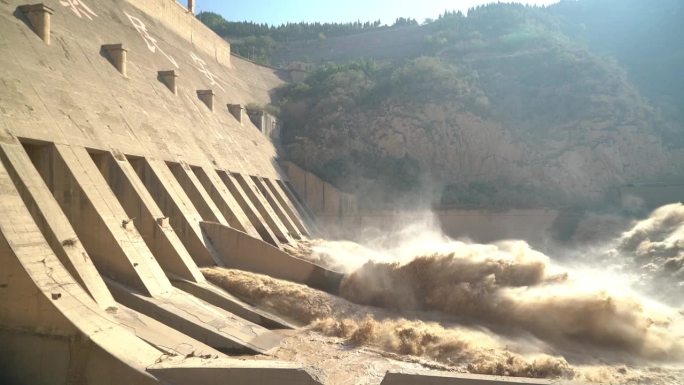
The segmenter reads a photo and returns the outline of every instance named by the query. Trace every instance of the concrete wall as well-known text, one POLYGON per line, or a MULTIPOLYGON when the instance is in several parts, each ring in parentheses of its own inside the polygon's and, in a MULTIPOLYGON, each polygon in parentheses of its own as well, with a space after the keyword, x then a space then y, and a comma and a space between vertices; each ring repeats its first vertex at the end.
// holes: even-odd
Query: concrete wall
MULTIPOLYGON (((170 286, 155 258, 172 258, 162 262, 170 276, 182 275, 173 263, 196 269, 189 259, 178 255, 153 255, 136 237, 141 237, 132 225, 136 218, 152 230, 161 214, 146 188, 124 156, 101 152, 89 153, 84 148, 50 144, 21 144, 17 142, 0 146, 0 263, 4 267, 0 272, 0 344, 6 354, 0 355, 0 380, 4 383, 70 384, 75 383, 114 384, 122 382, 133 384, 152 384, 158 381, 147 369, 164 353, 183 354, 182 367, 175 362, 165 364, 177 377, 196 370, 203 373, 207 356, 201 363, 189 357, 205 352, 215 359, 223 356, 214 349, 227 352, 267 353, 278 346, 281 337, 261 327, 170 286), (111 278, 102 283, 101 272, 136 287, 143 293, 133 291, 111 278), (66 254, 59 259, 52 250, 58 250, 66 254), (90 255, 98 262, 99 271, 95 270, 90 255), (58 240, 71 235, 68 245, 58 240), (132 222, 118 223, 118 218, 128 218, 132 222), (132 265, 132 270, 121 269, 127 262, 132 265), (44 234, 56 239, 51 243, 45 240, 44 234), (81 252, 75 259, 71 251, 81 252)), ((230 307, 270 325, 287 326, 250 307, 231 300, 217 289, 212 289, 214 303, 228 303, 230 307)), ((281 366, 277 363, 262 362, 262 370, 277 369, 284 382, 317 383, 297 365, 281 366)), ((258 374, 246 364, 212 361, 212 373, 234 373, 251 382, 258 374)), ((207 283, 189 273, 196 283, 186 281, 196 293, 207 283)), ((179 242, 167 239, 169 248, 165 252, 183 250, 179 242)), ((163 372, 155 371, 168 384, 181 384, 163 372)), ((145 241, 153 250, 154 238, 163 234, 148 233, 145 241)), ((316 266, 311 266, 310 280, 316 277, 316 266)), ((198 378, 194 383, 209 383, 209 378, 198 378)), ((250 247, 243 256, 260 251, 250 247)))
POLYGON ((523 239, 533 243, 543 242, 551 237, 553 228, 560 214, 559 210, 545 209, 481 210, 447 209, 434 211, 445 234, 457 238, 468 238, 478 242, 484 243, 507 239, 523 239))
POLYGON ((283 162, 282 166, 297 193, 310 209, 325 232, 329 235, 342 238, 347 237, 355 239, 374 232, 398 230, 397 226, 406 226, 410 224, 429 222, 441 227, 442 232, 450 237, 468 239, 477 242, 485 243, 508 239, 523 239, 535 244, 542 244, 554 235, 554 227, 558 225, 561 211, 552 209, 520 209, 502 210, 438 208, 431 211, 412 211, 370 210, 358 209, 355 195, 342 192, 313 174, 290 162, 283 162))
POLYGON ((328 270, 308 261, 297 258, 263 241, 250 237, 239 231, 217 223, 203 222, 202 226, 207 236, 222 256, 222 260, 227 267, 249 271, 303 284, 332 293, 337 293, 342 279, 342 274, 328 270))
POLYGON ((559 216, 559 211, 547 209, 492 210, 480 209, 436 209, 432 213, 405 211, 359 210, 354 195, 342 192, 313 174, 290 162, 283 162, 283 168, 298 194, 312 211, 321 225, 328 234, 340 237, 359 237, 366 231, 389 231, 398 224, 407 225, 435 219, 445 234, 455 238, 467 238, 477 242, 490 242, 506 239, 525 239, 534 243, 543 242, 551 236, 551 231, 559 216))
POLYGON ((203 276, 194 262, 178 236, 172 229, 169 219, 161 210, 126 158, 116 159, 114 155, 108 152, 91 154, 100 171, 124 209, 129 218, 133 218, 134 225, 145 241, 148 247, 165 272, 171 276, 185 279, 195 282, 203 282, 203 276))
POLYGON ((0 137, 32 139, 134 155, 144 155, 171 162, 185 161, 200 166, 211 166, 236 172, 273 178, 282 178, 274 163, 276 153, 271 141, 256 130, 251 122, 239 123, 228 111, 226 104, 269 104, 269 91, 285 82, 276 71, 236 58, 227 66, 216 60, 227 53, 207 54, 206 50, 228 50, 227 46, 173 0, 82 0, 91 12, 58 0, 46 0, 44 4, 54 10, 51 26, 52 44, 47 46, 15 12, 21 1, 0 1, 0 80, 4 86, 0 88, 0 137), (101 46, 120 43, 127 52, 127 73, 124 77, 110 62, 101 46), (158 71, 176 70, 178 91, 175 96, 157 77, 158 71), (197 98, 197 90, 214 90, 216 107, 213 113, 197 98))
POLYGON ((324 217, 335 217, 339 218, 354 215, 358 209, 355 196, 341 191, 329 183, 324 181, 312 173, 307 171, 291 162, 282 162, 282 167, 296 191, 304 202, 317 216, 324 217))
POLYGON ((85 383, 114 384, 120 383, 141 384, 153 384, 158 382, 144 370, 159 357, 159 351, 136 337, 115 322, 99 307, 66 270, 52 251, 12 183, 4 167, 0 165, 0 266, 0 281, 2 285, 0 292, 0 344, 3 352, 0 356, 0 379, 2 383, 56 384, 85 383), (105 378, 99 378, 105 372, 105 378))
POLYGON ((223 360, 199 366, 195 363, 181 364, 175 363, 170 365, 164 362, 155 365, 148 370, 162 380, 175 384, 214 385, 223 385, 228 383, 235 385, 269 384, 288 385, 322 385, 307 370, 295 364, 280 362, 249 362, 234 360, 223 360))
POLYGON ((212 57, 219 63, 229 67, 231 66, 230 43, 217 35, 196 18, 188 9, 175 0, 157 0, 153 1, 145 0, 126 0, 141 10, 150 15, 154 15, 165 27, 176 33, 182 38, 192 43, 192 45, 212 57))

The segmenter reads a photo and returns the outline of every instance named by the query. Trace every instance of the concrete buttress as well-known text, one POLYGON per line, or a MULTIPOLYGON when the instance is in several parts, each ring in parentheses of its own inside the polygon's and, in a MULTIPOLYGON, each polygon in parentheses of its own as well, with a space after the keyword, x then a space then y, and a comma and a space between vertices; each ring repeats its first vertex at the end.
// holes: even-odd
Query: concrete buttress
POLYGON ((273 196, 280 204, 292 221, 297 227, 302 235, 307 236, 311 236, 309 229, 307 229, 305 221, 302 218, 297 210, 289 199, 276 183, 272 180, 267 178, 262 179, 263 183, 271 192, 273 196))
POLYGON ((242 231, 255 238, 261 238, 256 229, 240 206, 235 197, 232 196, 225 185, 220 178, 216 171, 208 167, 192 166, 192 170, 216 204, 230 226, 238 230, 242 231))
POLYGON ((0 158, 40 230, 61 262, 74 278, 103 309, 114 306, 114 300, 87 252, 79 240, 76 233, 48 188, 26 153, 20 143, 8 144, 1 144, 0 158))
POLYGON ((179 184, 185 192, 190 200, 201 216, 203 220, 217 222, 224 224, 229 224, 221 212, 195 174, 191 171, 189 166, 180 163, 168 162, 166 163, 179 184))
POLYGON ((131 163, 157 204, 169 219, 171 225, 198 266, 209 266, 220 264, 219 260, 210 244, 206 243, 199 225, 202 220, 202 217, 169 169, 163 161, 138 158, 128 158, 131 163))
POLYGON ((266 222, 265 224, 271 229, 281 243, 288 243, 292 242, 292 238, 283 224, 260 193, 251 178, 245 176, 241 174, 234 173, 232 176, 242 188, 248 198, 257 210, 261 216, 266 222))
POLYGON ((295 239, 302 239, 302 234, 292 220, 285 211, 280 202, 276 200, 271 191, 265 186, 264 181, 260 178, 252 175, 251 179, 257 188, 257 190, 266 201, 277 217, 285 227, 291 237, 295 239))
POLYGON ((90 153, 92 158, 129 217, 134 218, 133 222, 158 262, 165 272, 174 276, 197 282, 205 281, 197 266, 170 225, 168 218, 163 213, 145 187, 125 157, 118 159, 110 152, 102 152, 100 153, 90 153))
POLYGON ((219 170, 218 173, 230 193, 236 200, 249 220, 260 235, 261 239, 277 247, 280 247, 281 241, 274 233, 270 227, 266 225, 266 222, 252 202, 248 197, 246 193, 233 175, 223 170, 219 170))

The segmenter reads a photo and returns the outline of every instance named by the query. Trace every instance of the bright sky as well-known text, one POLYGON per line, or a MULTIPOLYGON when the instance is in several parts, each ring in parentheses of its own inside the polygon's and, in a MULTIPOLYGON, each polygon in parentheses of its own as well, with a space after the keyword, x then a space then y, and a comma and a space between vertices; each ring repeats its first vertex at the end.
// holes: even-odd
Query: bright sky
MULTIPOLYGON (((411 17, 421 22, 426 18, 435 18, 446 10, 460 10, 465 13, 469 8, 479 5, 494 2, 490 0, 387 0, 342 0, 336 1, 314 0, 240 0, 236 1, 218 0, 196 0, 196 12, 205 11, 211 11, 221 14, 227 19, 233 21, 253 21, 261 23, 280 24, 287 22, 312 21, 326 22, 371 21, 380 19, 383 23, 392 24, 397 17, 411 17)), ((523 2, 528 4, 547 5, 558 2, 558 0, 528 0, 523 2)), ((187 0, 178 0, 184 3, 187 0)))

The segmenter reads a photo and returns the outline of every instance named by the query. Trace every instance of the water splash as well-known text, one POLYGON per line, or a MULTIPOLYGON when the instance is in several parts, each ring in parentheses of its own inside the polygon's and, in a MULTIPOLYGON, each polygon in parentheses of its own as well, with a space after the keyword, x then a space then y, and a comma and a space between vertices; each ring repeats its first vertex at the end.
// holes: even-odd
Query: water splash
MULTIPOLYGON (((584 256, 582 265, 556 261, 521 241, 506 241, 485 245, 447 238, 430 219, 368 240, 363 245, 351 242, 311 241, 290 249, 293 254, 348 273, 341 286, 341 298, 287 282, 235 270, 203 269, 207 278, 242 298, 327 335, 343 338, 351 344, 372 345, 393 353, 423 356, 476 373, 540 377, 563 377, 601 383, 638 383, 655 378, 656 374, 633 367, 680 365, 684 360, 684 314, 675 308, 658 302, 642 294, 644 277, 654 280, 656 275, 633 274, 648 265, 669 283, 675 282, 682 267, 676 264, 684 244, 684 206, 672 205, 660 209, 616 239, 606 241, 603 251, 584 256)), ((674 286, 671 297, 681 299, 681 290, 674 286)))

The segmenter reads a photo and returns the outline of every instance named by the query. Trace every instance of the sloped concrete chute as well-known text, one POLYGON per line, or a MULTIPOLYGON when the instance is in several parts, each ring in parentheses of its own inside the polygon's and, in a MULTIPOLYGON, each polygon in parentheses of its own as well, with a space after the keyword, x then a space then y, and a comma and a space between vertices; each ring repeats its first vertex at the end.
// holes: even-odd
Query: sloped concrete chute
POLYGON ((222 256, 223 261, 227 267, 250 271, 307 285, 334 294, 338 292, 340 283, 343 278, 343 274, 326 269, 315 264, 295 257, 269 244, 224 225, 210 222, 202 222, 202 228, 222 256))

